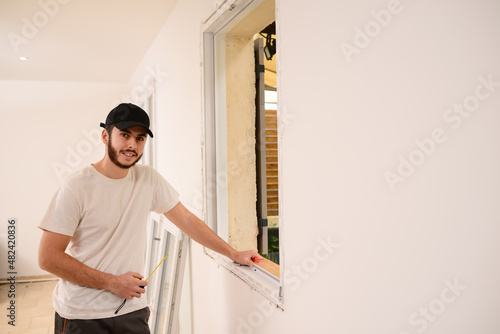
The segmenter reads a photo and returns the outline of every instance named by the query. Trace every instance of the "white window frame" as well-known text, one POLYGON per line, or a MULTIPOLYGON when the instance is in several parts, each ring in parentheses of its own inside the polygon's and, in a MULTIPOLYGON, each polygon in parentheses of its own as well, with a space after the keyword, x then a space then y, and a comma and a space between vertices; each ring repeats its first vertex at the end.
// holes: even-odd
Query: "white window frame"
MULTIPOLYGON (((142 109, 146 111, 150 119, 150 128, 154 135, 156 132, 156 105, 155 107, 156 97, 155 93, 156 87, 156 81, 152 77, 148 83, 148 87, 153 86, 153 91, 149 93, 141 105, 142 109)), ((156 137, 148 137, 145 148, 140 163, 150 165, 155 169, 157 168, 156 145, 156 137)))
MULTIPOLYGON (((165 260, 153 274, 148 282, 147 297, 151 313, 148 323, 152 334, 159 333, 160 327, 164 327, 162 333, 172 334, 178 333, 182 286, 186 267, 189 239, 179 228, 172 223, 162 214, 151 212, 148 217, 147 248, 145 256, 145 275, 151 274, 169 250, 171 251, 165 260), (167 290, 164 285, 167 281, 169 285, 167 290)), ((147 83, 147 87, 153 87, 140 106, 148 113, 150 120, 150 130, 157 136, 156 89, 156 81, 153 77, 147 83)), ((157 160, 156 137, 148 138, 141 163, 157 168, 157 160)))
POLYGON ((179 322, 179 315, 182 287, 189 242, 189 237, 163 215, 151 212, 149 216, 150 226, 156 225, 157 229, 156 234, 151 232, 148 237, 149 243, 156 246, 152 248, 153 252, 148 255, 145 272, 148 275, 152 273, 163 258, 168 253, 167 257, 154 273, 148 282, 148 305, 151 311, 150 318, 148 322, 151 332, 155 334, 159 332, 159 326, 163 327, 162 333, 170 334, 174 334, 178 332, 179 322), (169 285, 165 292, 165 284, 169 285), (163 313, 164 317, 160 317, 163 313))
MULTIPOLYGON (((228 228, 227 215, 217 215, 218 211, 227 213, 227 191, 219 189, 217 184, 218 174, 227 172, 227 158, 226 153, 216 149, 218 140, 227 142, 225 131, 217 131, 217 124, 223 125, 227 124, 225 120, 225 80, 217 80, 218 88, 216 90, 216 75, 225 78, 225 61, 220 57, 216 59, 215 55, 216 49, 225 47, 216 36, 222 29, 236 24, 242 17, 237 16, 245 10, 251 11, 260 4, 263 0, 229 0, 224 2, 210 18, 203 23, 201 31, 202 36, 202 85, 203 127, 204 189, 204 214, 207 224, 222 238, 226 241, 228 240, 228 228)), ((205 247, 205 253, 212 258, 220 265, 241 279, 269 300, 279 308, 284 309, 283 286, 283 279, 284 267, 283 252, 280 252, 280 279, 257 266, 251 267, 237 265, 229 259, 205 247)), ((224 54, 221 48, 218 54, 224 54)), ((280 239, 281 248, 284 242, 280 239)))

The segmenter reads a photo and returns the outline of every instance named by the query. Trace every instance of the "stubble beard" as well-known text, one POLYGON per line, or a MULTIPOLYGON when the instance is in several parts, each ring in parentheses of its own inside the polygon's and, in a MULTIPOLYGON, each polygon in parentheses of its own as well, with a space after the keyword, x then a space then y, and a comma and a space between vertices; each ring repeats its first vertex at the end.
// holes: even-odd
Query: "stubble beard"
MULTIPOLYGON (((141 159, 142 155, 138 156, 136 160, 129 165, 126 165, 119 162, 118 157, 118 153, 112 146, 111 136, 109 136, 108 147, 107 145, 108 151, 108 155, 112 163, 113 163, 118 167, 124 169, 128 169, 135 165, 140 159, 141 159)), ((123 152, 131 152, 135 154, 137 154, 137 152, 133 150, 123 150, 123 152)))

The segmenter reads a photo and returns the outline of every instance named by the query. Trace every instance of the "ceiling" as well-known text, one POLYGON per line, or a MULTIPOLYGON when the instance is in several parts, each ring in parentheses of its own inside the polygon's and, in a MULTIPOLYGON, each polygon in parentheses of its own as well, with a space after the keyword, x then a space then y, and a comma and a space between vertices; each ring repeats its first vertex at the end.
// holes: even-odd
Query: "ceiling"
POLYGON ((146 1, 134 0, 0 0, 0 48, 0 80, 67 81, 100 82, 128 82, 178 0, 150 0, 146 1), (20 60, 19 57, 28 57, 28 60, 20 60))

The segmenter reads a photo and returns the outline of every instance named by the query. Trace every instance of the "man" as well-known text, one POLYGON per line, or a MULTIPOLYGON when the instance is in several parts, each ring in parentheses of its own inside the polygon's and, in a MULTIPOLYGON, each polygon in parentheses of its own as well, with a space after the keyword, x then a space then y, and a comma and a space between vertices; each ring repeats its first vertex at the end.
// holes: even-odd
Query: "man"
POLYGON ((136 164, 142 155, 148 134, 152 138, 148 114, 136 105, 122 103, 112 110, 107 116, 101 138, 106 147, 105 157, 100 161, 86 167, 69 177, 55 195, 39 227, 43 230, 39 251, 39 264, 41 268, 62 278, 54 290, 55 333, 73 333, 79 329, 83 333, 149 333, 148 323, 149 311, 144 293, 148 282, 143 280, 144 256, 146 248, 146 223, 149 212, 153 211, 163 214, 194 240, 207 247, 226 256, 243 265, 252 265, 261 258, 255 250, 237 251, 221 239, 198 218, 184 207, 179 201, 179 195, 165 179, 150 166, 136 164), (128 300, 122 308, 118 309, 124 299, 128 300))

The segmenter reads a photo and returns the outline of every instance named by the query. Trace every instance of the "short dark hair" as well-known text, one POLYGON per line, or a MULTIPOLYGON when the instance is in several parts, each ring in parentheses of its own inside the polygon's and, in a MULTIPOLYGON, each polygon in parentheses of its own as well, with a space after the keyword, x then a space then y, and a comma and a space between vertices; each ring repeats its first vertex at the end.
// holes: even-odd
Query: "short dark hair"
POLYGON ((106 132, 107 130, 108 135, 111 135, 112 129, 113 131, 114 126, 115 125, 111 124, 105 127, 106 132))

